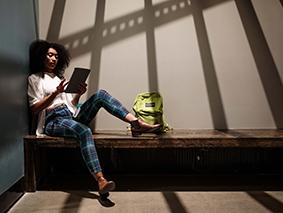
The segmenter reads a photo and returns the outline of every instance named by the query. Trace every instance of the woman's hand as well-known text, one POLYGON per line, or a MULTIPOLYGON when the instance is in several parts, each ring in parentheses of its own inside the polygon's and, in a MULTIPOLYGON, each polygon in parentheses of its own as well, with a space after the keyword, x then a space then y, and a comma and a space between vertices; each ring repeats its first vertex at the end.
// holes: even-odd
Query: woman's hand
POLYGON ((58 86, 57 86, 55 91, 47 96, 46 96, 41 100, 33 105, 31 108, 32 112, 34 113, 38 113, 49 106, 53 102, 57 95, 65 91, 65 86, 70 82, 66 82, 65 84, 66 79, 62 80, 58 86))
POLYGON ((85 83, 81 83, 79 87, 79 89, 75 96, 74 97, 72 101, 72 104, 76 106, 79 102, 80 97, 87 91, 87 84, 85 83))
POLYGON ((87 84, 85 83, 81 83, 79 87, 79 89, 77 93, 77 94, 81 96, 82 95, 87 91, 87 84))
POLYGON ((64 92, 65 88, 65 86, 70 82, 66 82, 65 84, 66 79, 64 79, 64 81, 63 79, 57 87, 56 88, 55 94, 56 92, 56 94, 60 94, 60 93, 64 92))

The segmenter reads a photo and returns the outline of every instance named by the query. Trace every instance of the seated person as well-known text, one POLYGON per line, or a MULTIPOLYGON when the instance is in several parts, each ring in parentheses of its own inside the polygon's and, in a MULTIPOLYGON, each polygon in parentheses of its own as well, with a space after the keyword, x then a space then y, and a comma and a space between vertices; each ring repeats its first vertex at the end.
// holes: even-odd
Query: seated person
POLYGON ((131 129, 133 136, 146 132, 157 130, 160 126, 159 124, 153 125, 148 124, 137 118, 131 113, 116 99, 104 90, 99 90, 94 94, 81 106, 79 112, 76 107, 80 98, 87 90, 87 83, 81 84, 79 90, 76 94, 64 93, 65 87, 68 83, 64 78, 64 70, 69 65, 70 59, 70 55, 66 48, 62 45, 41 40, 36 40, 30 46, 30 70, 31 74, 28 78, 28 97, 29 103, 32 113, 38 115, 38 120, 36 133, 53 136, 72 137, 76 139, 80 145, 81 152, 84 160, 89 170, 98 183, 99 192, 103 194, 115 189, 115 183, 112 181, 107 181, 104 177, 97 154, 95 143, 92 136, 92 132, 88 125, 95 116, 101 107, 102 107, 111 114, 122 120, 131 124, 131 129))

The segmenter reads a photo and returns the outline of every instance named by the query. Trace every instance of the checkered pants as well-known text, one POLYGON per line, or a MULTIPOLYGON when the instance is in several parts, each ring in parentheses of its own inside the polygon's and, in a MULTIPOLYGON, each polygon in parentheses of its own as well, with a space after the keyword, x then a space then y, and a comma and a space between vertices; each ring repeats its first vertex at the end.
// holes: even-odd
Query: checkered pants
POLYGON ((104 90, 100 90, 89 98, 81 107, 79 114, 74 118, 72 114, 69 110, 66 105, 62 105, 53 109, 46 114, 45 130, 46 135, 56 136, 71 137, 76 139, 80 144, 81 152, 84 160, 90 172, 95 173, 102 171, 98 157, 94 141, 92 136, 92 132, 88 125, 93 118, 94 118, 101 107, 102 107, 110 113, 115 116, 123 120, 129 112, 118 100, 114 98, 108 93, 104 90))

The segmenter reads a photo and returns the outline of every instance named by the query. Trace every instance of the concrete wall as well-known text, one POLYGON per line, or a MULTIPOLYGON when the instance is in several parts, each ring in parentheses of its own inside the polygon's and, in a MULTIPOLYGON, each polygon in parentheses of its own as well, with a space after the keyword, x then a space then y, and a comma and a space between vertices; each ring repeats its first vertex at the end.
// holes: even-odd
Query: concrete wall
MULTIPOLYGON (((40 0, 39 5, 39 14, 40 38, 59 42, 65 45, 71 52, 73 59, 66 73, 68 78, 74 67, 79 66, 92 68, 92 73, 89 79, 89 91, 84 100, 99 88, 104 88, 124 103, 127 108, 131 109, 136 94, 146 91, 158 91, 163 95, 165 112, 169 124, 175 129, 248 128, 283 128, 283 92, 282 88, 283 68, 283 26, 281 22, 283 15, 282 3, 278 0, 161 0, 146 0, 142 1, 122 0, 86 0, 82 1, 70 0, 40 0)), ((127 125, 102 111, 97 117, 95 129, 124 129, 127 125)))
POLYGON ((24 173, 23 146, 22 136, 27 133, 28 128, 27 115, 26 86, 26 80, 28 73, 28 49, 30 42, 36 38, 36 28, 34 16, 34 5, 33 0, 21 1, 23 0, 0 0, 0 24, 1 28, 0 39, 1 43, 0 48, 0 97, 1 101, 0 108, 0 195, 8 189, 21 178, 22 178, 24 173))

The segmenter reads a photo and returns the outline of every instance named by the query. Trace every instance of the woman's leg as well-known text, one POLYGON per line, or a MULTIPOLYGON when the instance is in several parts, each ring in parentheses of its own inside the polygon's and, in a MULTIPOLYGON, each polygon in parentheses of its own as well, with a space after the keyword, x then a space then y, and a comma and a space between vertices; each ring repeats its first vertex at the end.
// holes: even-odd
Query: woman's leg
POLYGON ((56 136, 71 137, 76 139, 79 141, 82 155, 85 162, 89 170, 98 182, 99 190, 102 194, 115 188, 114 182, 110 181, 109 182, 104 178, 98 157, 95 145, 93 140, 92 133, 89 127, 76 121, 69 118, 56 118, 48 123, 45 128, 45 133, 52 136, 56 136))
POLYGON ((87 166, 91 173, 94 173, 101 172, 101 168, 100 164, 93 139, 92 137, 92 133, 89 127, 76 121, 71 119, 62 118, 58 118, 51 121, 46 125, 45 129, 45 133, 52 136, 71 137, 76 139, 79 141, 82 154, 84 160, 87 166))
POLYGON ((107 92, 104 90, 99 90, 94 94, 81 106, 79 114, 74 119, 86 125, 88 125, 91 121, 96 115, 100 108, 102 107, 111 114, 115 116, 124 121, 129 122, 132 120, 136 119, 121 103, 107 92))
POLYGON ((75 119, 80 122, 86 124, 84 125, 88 125, 93 118, 94 118, 101 107, 105 109, 111 114, 117 117, 122 120, 131 124, 132 135, 137 136, 145 132, 152 132, 156 131, 160 128, 160 124, 151 125, 146 123, 139 119, 138 119, 131 113, 116 99, 107 92, 104 90, 99 90, 99 91, 88 99, 81 107, 80 111, 75 119))

